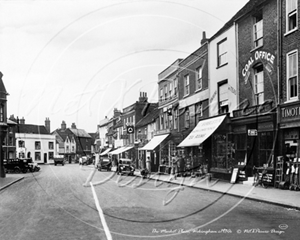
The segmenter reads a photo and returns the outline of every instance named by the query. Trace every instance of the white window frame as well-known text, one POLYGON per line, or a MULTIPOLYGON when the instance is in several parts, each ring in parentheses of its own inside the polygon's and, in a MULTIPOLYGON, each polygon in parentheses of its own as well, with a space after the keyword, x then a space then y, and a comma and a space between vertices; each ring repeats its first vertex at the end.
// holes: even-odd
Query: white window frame
POLYGON ((286 32, 290 32, 296 30, 298 27, 298 0, 286 0, 286 32), (290 29, 290 25, 291 21, 294 17, 296 20, 296 22, 295 27, 290 29))
POLYGON ((184 96, 189 95, 189 85, 190 87, 189 80, 189 74, 188 74, 184 76, 184 96))
POLYGON ((253 26, 253 40, 254 48, 255 48, 259 47, 263 45, 263 21, 262 17, 259 21, 256 17, 255 19, 255 22, 253 26))
POLYGON ((228 63, 227 58, 227 38, 224 39, 217 43, 217 66, 220 67, 228 63))
POLYGON ((198 90, 202 90, 202 75, 203 67, 201 66, 197 68, 196 71, 196 91, 198 90))
POLYGON ((173 85, 171 82, 169 85, 169 99, 173 98, 172 97, 173 91, 173 85))
POLYGON ((264 75, 263 66, 261 65, 254 67, 253 72, 254 70, 253 84, 255 99, 255 104, 258 105, 263 104, 264 100, 264 75), (261 67, 262 69, 263 70, 258 72, 257 69, 261 67))
POLYGON ((162 103, 163 99, 163 88, 160 88, 160 100, 162 103))
POLYGON ((287 70, 286 68, 287 86, 287 100, 290 101, 298 100, 298 86, 299 88, 298 81, 298 52, 299 51, 295 50, 288 53, 287 52, 286 58, 286 62, 287 70), (295 96, 291 96, 291 90, 290 83, 291 79, 295 78, 296 76, 296 94, 295 96), (295 54, 295 60, 294 65, 295 63, 295 72, 291 73, 290 69, 291 63, 290 59, 289 57, 293 55, 294 56, 295 54))

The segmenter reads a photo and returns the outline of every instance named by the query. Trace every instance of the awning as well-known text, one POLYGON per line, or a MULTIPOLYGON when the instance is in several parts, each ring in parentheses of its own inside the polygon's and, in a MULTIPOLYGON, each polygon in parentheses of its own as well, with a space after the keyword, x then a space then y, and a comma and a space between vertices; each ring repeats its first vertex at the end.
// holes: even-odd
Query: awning
POLYGON ((109 154, 107 153, 110 152, 111 148, 106 149, 104 152, 103 152, 99 155, 102 156, 109 154))
POLYGON ((198 146, 202 143, 219 127, 223 121, 225 119, 226 115, 216 117, 207 119, 200 121, 190 134, 177 146, 179 147, 198 146))
POLYGON ((169 134, 163 134, 165 135, 161 135, 155 136, 151 139, 149 143, 148 143, 143 147, 139 150, 152 150, 156 148, 163 140, 167 138, 169 134))
POLYGON ((109 152, 109 154, 114 155, 116 155, 124 152, 129 150, 133 148, 133 146, 129 146, 125 147, 122 147, 115 150, 111 152, 109 152))

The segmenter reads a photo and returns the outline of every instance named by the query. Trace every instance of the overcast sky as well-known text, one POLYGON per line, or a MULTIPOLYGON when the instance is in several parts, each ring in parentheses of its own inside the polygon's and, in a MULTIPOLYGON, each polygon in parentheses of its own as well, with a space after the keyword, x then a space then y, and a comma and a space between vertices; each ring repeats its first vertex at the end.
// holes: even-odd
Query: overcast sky
POLYGON ((121 110, 138 100, 139 92, 147 92, 149 101, 158 102, 157 84, 158 74, 171 64, 178 58, 185 58, 199 47, 203 30, 209 38, 228 21, 249 0, 150 0, 146 1, 104 0, 93 1, 89 0, 76 1, 58 0, 49 1, 43 0, 36 1, 30 0, 8 1, 0 0, 0 70, 3 74, 3 80, 8 94, 8 117, 13 114, 20 118, 25 117, 25 123, 43 125, 46 118, 50 118, 52 131, 60 127, 63 119, 69 128, 74 121, 78 128, 91 132, 95 132, 98 124, 105 116, 112 117, 113 108, 121 110))

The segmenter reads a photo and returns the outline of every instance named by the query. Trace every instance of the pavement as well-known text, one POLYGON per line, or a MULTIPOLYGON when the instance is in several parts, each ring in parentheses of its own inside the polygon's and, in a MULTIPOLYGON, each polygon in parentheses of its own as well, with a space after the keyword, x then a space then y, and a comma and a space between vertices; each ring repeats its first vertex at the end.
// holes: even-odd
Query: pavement
MULTIPOLYGON (((231 184, 230 182, 212 178, 204 176, 200 177, 176 177, 176 180, 173 175, 163 174, 151 174, 150 179, 157 181, 161 181, 180 186, 184 187, 188 187, 211 191, 233 196, 243 199, 248 199, 260 202, 268 203, 284 207, 293 209, 300 210, 300 191, 294 191, 286 189, 280 189, 272 187, 265 188, 261 186, 257 186, 255 187, 250 184, 245 184, 239 183, 231 184)), ((18 182, 25 178, 23 174, 6 174, 6 178, 0 178, 0 195, 1 191, 18 182)), ((140 171, 136 169, 135 176, 141 176, 140 171)))

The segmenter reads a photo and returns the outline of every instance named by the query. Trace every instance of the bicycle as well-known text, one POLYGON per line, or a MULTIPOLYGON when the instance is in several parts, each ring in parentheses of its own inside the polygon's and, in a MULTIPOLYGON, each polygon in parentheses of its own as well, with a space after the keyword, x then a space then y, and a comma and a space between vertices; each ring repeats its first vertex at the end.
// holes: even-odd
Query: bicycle
POLYGON ((266 168, 255 167, 254 165, 253 169, 254 173, 254 181, 253 186, 255 187, 259 185, 260 185, 265 188, 267 188, 267 184, 265 184, 264 179, 265 175, 266 177, 267 172, 266 168), (262 170, 262 172, 258 171, 261 170, 262 170))

